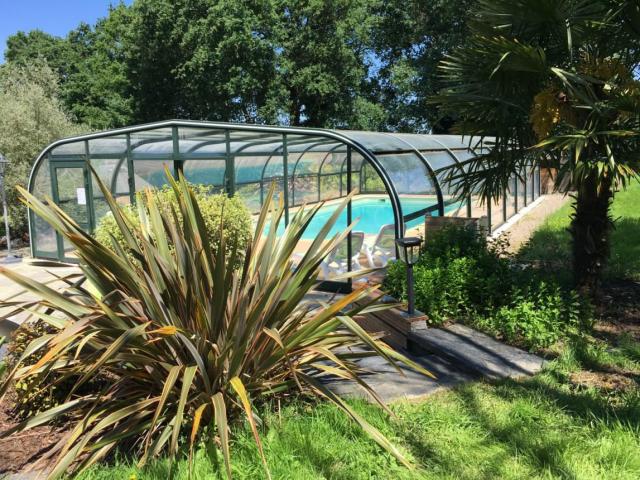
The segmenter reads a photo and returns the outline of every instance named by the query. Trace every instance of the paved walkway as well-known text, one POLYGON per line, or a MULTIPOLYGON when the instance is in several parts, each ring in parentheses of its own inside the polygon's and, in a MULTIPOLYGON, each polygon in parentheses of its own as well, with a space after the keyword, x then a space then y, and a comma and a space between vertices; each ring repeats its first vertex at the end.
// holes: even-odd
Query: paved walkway
MULTIPOLYGON (((65 285, 63 281, 57 280, 56 276, 62 277, 70 274, 79 272, 78 268, 74 266, 66 266, 58 268, 44 267, 35 265, 27 260, 23 260, 23 262, 14 264, 0 265, 0 267, 3 267, 35 280, 46 283, 53 288, 60 289, 65 285)), ((0 274, 0 301, 25 301, 32 300, 36 298, 33 294, 27 292, 21 287, 5 276, 0 274)), ((0 319, 0 337, 7 336, 25 320, 28 314, 20 314, 4 321, 0 319)), ((0 318, 9 314, 14 309, 11 307, 0 307, 0 318)), ((2 355, 2 351, 0 349, 0 359, 2 355)))
POLYGON ((506 224, 498 230, 500 235, 507 235, 510 243, 509 250, 514 253, 518 251, 530 238, 535 231, 542 225, 548 216, 556 211, 567 203, 572 200, 568 195, 560 194, 549 194, 541 197, 539 202, 530 210, 521 215, 516 215, 506 224))

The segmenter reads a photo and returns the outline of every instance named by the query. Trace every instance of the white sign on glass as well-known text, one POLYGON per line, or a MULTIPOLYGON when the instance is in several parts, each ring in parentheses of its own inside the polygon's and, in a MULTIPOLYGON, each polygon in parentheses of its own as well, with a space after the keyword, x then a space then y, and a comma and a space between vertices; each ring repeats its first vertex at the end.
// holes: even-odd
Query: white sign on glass
POLYGON ((86 195, 85 188, 78 188, 76 189, 77 197, 77 201, 78 205, 86 205, 86 195))

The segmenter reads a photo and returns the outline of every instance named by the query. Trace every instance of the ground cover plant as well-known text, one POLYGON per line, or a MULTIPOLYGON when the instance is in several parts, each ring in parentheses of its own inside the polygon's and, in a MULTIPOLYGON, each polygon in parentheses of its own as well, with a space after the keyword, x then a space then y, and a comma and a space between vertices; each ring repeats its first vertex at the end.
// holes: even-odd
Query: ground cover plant
MULTIPOLYGON (((541 273, 518 261, 508 254, 505 242, 500 240, 490 242, 474 229, 453 227, 438 231, 426 239, 420 256, 414 268, 416 307, 427 315, 432 326, 452 321, 463 322, 518 345, 535 349, 547 347, 567 336, 576 335, 583 329, 589 327, 589 305, 580 299, 576 292, 563 286, 554 276, 541 273)), ((406 299, 406 266, 400 262, 395 262, 389 266, 384 286, 396 298, 406 299)))
POLYGON ((39 300, 15 304, 16 312, 27 311, 60 331, 34 338, 12 366, 0 389, 3 394, 17 381, 47 372, 50 383, 61 384, 71 380, 73 386, 62 403, 39 413, 2 433, 3 437, 63 418, 72 427, 44 457, 56 461, 50 477, 62 476, 72 465, 79 472, 109 455, 117 447, 136 454, 140 465, 162 453, 174 458, 186 450, 190 452, 199 441, 215 440, 230 476, 230 424, 243 417, 251 431, 267 476, 268 470, 259 431, 258 406, 271 399, 285 398, 293 392, 334 402, 399 462, 410 465, 404 455, 379 431, 321 383, 320 377, 330 375, 356 381, 376 400, 378 395, 359 377, 360 370, 353 361, 365 355, 379 355, 393 363, 393 358, 413 364, 361 329, 352 316, 380 307, 368 300, 376 287, 360 289, 331 304, 307 302, 303 297, 316 282, 321 261, 348 235, 348 229, 325 242, 326 236, 350 197, 344 200, 295 268, 290 259, 303 231, 322 204, 296 213, 282 236, 265 225, 278 225, 284 214, 283 202, 274 203, 272 186, 256 226, 255 235, 243 255, 242 268, 234 267, 239 253, 238 244, 222 235, 217 249, 209 245, 207 228, 195 194, 183 178, 176 182, 167 172, 178 207, 162 210, 150 191, 138 208, 139 226, 129 222, 103 184, 99 184, 127 245, 103 245, 82 230, 66 213, 54 205, 47 206, 23 191, 26 204, 74 244, 86 284, 74 283, 62 294, 6 268, 0 272, 38 296, 39 300), (81 392, 81 388, 99 373, 106 383, 99 391, 81 392), (353 346, 367 348, 367 352, 350 350, 353 346), (30 361, 37 352, 45 352, 38 360, 30 361))

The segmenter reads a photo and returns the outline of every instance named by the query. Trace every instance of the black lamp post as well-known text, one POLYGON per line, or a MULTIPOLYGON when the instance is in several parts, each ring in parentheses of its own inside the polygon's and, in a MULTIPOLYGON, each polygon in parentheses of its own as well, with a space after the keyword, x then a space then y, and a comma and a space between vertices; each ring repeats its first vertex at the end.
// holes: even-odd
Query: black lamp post
POLYGON ((0 185, 1 197, 5 227, 5 231, 7 246, 7 256, 3 259, 0 262, 4 264, 11 263, 17 263, 22 260, 18 257, 12 255, 11 251, 10 234, 8 212, 5 189, 6 167, 8 165, 8 161, 0 152, 0 185))
POLYGON ((422 239, 418 237, 405 237, 403 238, 396 239, 396 242, 401 260, 405 262, 407 266, 407 288, 408 306, 407 311, 409 315, 415 314, 414 293, 413 266, 418 259, 420 251, 420 247, 422 243, 422 239))

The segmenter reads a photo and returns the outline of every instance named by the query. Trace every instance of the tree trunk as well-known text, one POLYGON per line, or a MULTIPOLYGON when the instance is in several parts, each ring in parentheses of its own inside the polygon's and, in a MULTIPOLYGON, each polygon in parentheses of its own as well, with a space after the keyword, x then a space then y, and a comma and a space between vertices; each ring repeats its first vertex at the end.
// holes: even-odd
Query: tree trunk
POLYGON ((579 186, 570 229, 572 238, 573 258, 573 275, 579 293, 597 300, 602 273, 608 261, 610 250, 610 235, 613 225, 609 213, 609 209, 613 196, 611 181, 607 179, 600 181, 592 175, 579 186))

